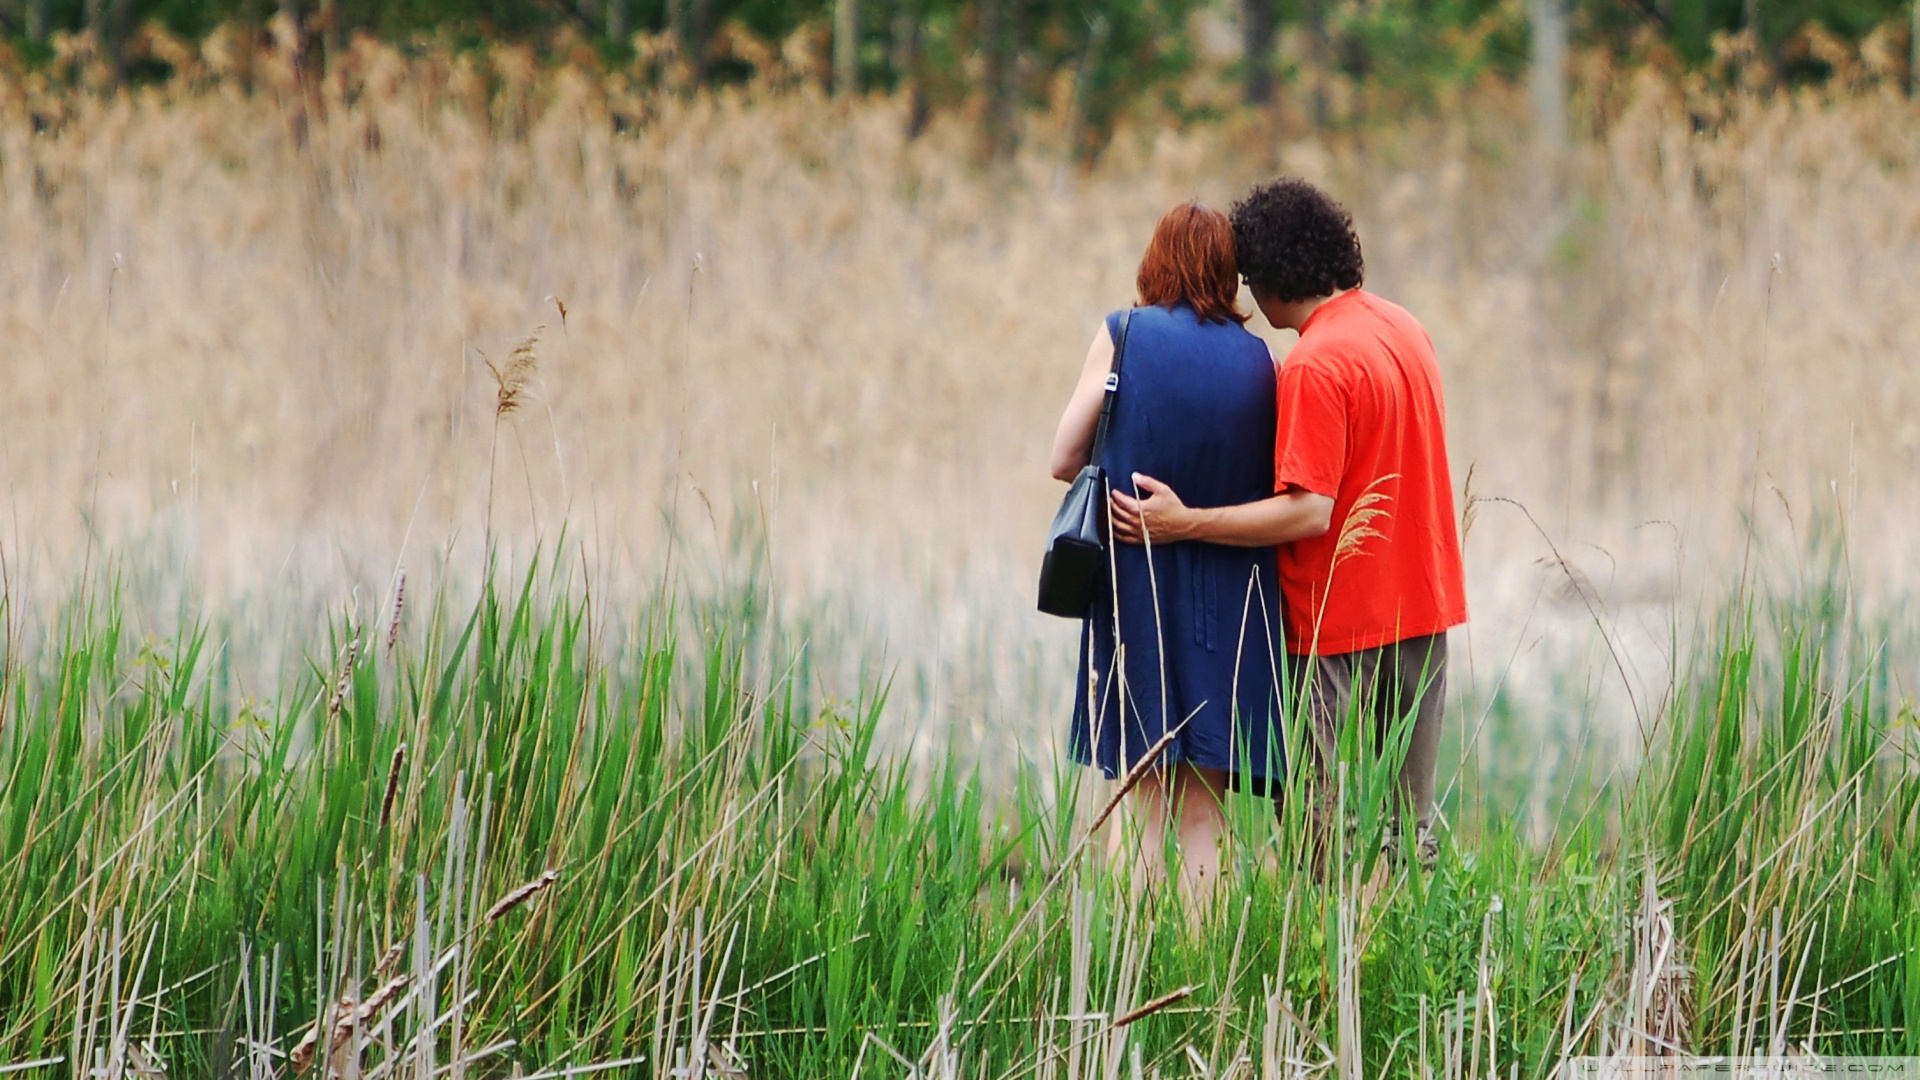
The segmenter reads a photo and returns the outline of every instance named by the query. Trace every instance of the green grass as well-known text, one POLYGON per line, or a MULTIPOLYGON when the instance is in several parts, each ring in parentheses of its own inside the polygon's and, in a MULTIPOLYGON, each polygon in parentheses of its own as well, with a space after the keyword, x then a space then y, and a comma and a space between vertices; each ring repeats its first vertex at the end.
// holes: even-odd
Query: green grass
MULTIPOLYGON (((413 603, 391 652, 386 621, 341 626, 265 701, 239 692, 231 642, 246 629, 184 620, 167 639, 138 640, 117 589, 89 586, 50 614, 8 610, 0 775, 0 1062, 163 1060, 173 1076, 224 1073, 293 1047, 323 1009, 401 977, 398 997, 333 1053, 416 1077, 488 1050, 460 1072, 480 1076, 645 1057, 613 1075, 663 1076, 691 1053, 767 1076, 905 1075, 895 1051, 936 1075, 1123 1075, 1137 1054, 1144 1073, 1221 1076, 1243 1054, 1258 1076, 1269 1045, 1350 1076, 1545 1076, 1562 1056, 1626 1046, 1654 988, 1686 997, 1674 1035, 1702 1052, 1812 1039, 1821 1051, 1920 1055, 1920 765, 1888 658, 1831 598, 1731 605, 1682 664, 1638 779, 1582 788, 1543 849, 1470 784, 1448 806, 1461 823, 1431 874, 1393 874, 1377 859, 1317 886, 1279 853, 1298 849, 1298 823, 1277 827, 1263 802, 1236 798, 1234 875, 1217 909, 1193 925, 1173 897, 1118 881, 1080 842, 1100 792, 1069 768, 990 787, 957 762, 915 772, 873 751, 888 710, 884 685, 838 701, 820 691, 806 649, 772 625, 752 586, 705 604, 671 594, 617 616, 538 567, 458 607, 444 595, 413 603), (1687 979, 1653 974, 1662 916, 1670 919, 1687 979), (1122 1030, 1109 1021, 1146 1001, 1191 986, 1190 995, 1122 1030), (488 909, 551 870, 552 884, 494 920, 488 909)), ((1355 790, 1383 780, 1355 761, 1355 790)))

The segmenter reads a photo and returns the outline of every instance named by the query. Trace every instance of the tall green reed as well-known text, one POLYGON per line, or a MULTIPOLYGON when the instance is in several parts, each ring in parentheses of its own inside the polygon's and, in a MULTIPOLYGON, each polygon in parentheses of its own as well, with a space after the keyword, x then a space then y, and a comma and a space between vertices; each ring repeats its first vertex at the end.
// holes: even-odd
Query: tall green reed
MULTIPOLYGON (((1362 841, 1319 883, 1301 868, 1302 821, 1236 795, 1233 873, 1214 909, 1193 920, 1169 892, 1125 881, 1083 841, 1091 807, 1105 798, 1073 772, 1017 767, 1010 787, 988 787, 964 761, 893 762, 875 750, 889 715, 884 683, 838 700, 817 679, 804 619, 772 617, 761 577, 699 598, 671 587, 620 613, 549 562, 493 576, 469 605, 430 590, 388 649, 388 627, 338 619, 302 669, 258 700, 239 686, 234 650, 259 628, 182 617, 167 636, 139 636, 123 588, 92 584, 7 639, 0 773, 0 1061, 121 1062, 146 1053, 182 1075, 243 1067, 271 1073, 324 1015, 315 1060, 410 1076, 442 1068, 470 1076, 619 1061, 630 1076, 748 1067, 754 1076, 901 1075, 909 1059, 926 1075, 1118 1076, 1133 1064, 1169 1075, 1256 1075, 1288 1054, 1349 1076, 1545 1076, 1564 1055, 1633 1046, 1663 993, 1665 1035, 1700 1050, 1812 1042, 1831 1051, 1913 1052, 1920 1023, 1920 917, 1914 914, 1917 781, 1910 707, 1898 702, 1888 653, 1834 625, 1846 609, 1821 599, 1733 605, 1681 672, 1640 778, 1593 795, 1620 806, 1617 828, 1577 811, 1544 848, 1496 812, 1464 814, 1431 873, 1396 869, 1362 841), (406 985, 363 1019, 356 1010, 396 978, 406 985)), ((1352 807, 1374 835, 1392 769, 1352 739, 1352 807)))

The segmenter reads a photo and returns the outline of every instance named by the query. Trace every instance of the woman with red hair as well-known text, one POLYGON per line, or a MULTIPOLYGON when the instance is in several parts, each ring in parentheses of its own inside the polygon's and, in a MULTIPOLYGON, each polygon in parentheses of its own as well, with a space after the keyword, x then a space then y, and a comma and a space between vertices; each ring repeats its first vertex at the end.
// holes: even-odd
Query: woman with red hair
MULTIPOLYGON (((1084 625, 1070 749, 1075 762, 1096 766, 1109 778, 1125 775, 1169 731, 1173 740, 1128 799, 1128 812, 1111 839, 1111 850, 1138 844, 1140 865, 1150 874, 1164 874, 1164 840, 1171 829, 1180 841, 1183 891, 1197 901, 1211 895, 1219 874, 1225 823, 1222 801, 1229 777, 1237 774, 1257 789, 1281 772, 1281 696, 1275 659, 1281 655, 1275 551, 1198 542, 1152 545, 1111 545, 1111 579, 1084 625)), ((1135 473, 1160 478, 1181 491, 1189 505, 1226 506, 1271 496, 1276 425, 1275 363, 1265 343, 1243 328, 1231 224, 1221 212, 1189 201, 1169 210, 1157 227, 1137 273, 1138 305, 1127 318, 1120 362, 1113 363, 1125 313, 1115 312, 1096 332, 1080 378, 1058 427, 1052 455, 1053 476, 1069 482, 1088 461, 1112 371, 1113 408, 1100 462, 1115 489, 1132 493, 1135 473)))

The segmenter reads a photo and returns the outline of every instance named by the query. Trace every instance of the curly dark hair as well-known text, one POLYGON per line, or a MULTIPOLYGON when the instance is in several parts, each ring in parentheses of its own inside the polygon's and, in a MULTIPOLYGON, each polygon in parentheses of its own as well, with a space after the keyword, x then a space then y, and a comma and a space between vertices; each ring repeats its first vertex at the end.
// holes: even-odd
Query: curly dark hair
POLYGON ((1326 193, 1302 179, 1287 177, 1257 187, 1231 208, 1231 220, 1236 258, 1241 275, 1252 289, 1288 303, 1328 295, 1338 290, 1358 288, 1364 280, 1364 261, 1360 242, 1353 229, 1352 216, 1326 193))

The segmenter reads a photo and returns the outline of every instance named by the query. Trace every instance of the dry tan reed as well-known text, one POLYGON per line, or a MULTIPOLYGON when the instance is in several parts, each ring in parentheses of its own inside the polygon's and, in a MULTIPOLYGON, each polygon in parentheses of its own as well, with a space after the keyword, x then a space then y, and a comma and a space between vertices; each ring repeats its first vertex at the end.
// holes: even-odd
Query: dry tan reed
MULTIPOLYGON (((1128 125, 1091 172, 1062 166, 1051 118, 1035 118, 1023 150, 1003 171, 980 173, 958 118, 910 142, 901 102, 828 103, 808 88, 745 87, 692 98, 650 94, 586 68, 536 69, 520 51, 410 57, 362 40, 319 82, 296 85, 284 57, 259 57, 248 93, 228 39, 189 52, 183 79, 114 96, 52 92, 42 76, 0 72, 0 316, 5 534, 26 565, 63 569, 84 549, 96 459, 100 536, 168 541, 214 597, 303 582, 340 594, 416 548, 454 537, 451 560, 471 569, 488 534, 516 558, 561 529, 599 562, 598 587, 648 581, 672 519, 683 542, 721 549, 764 529, 784 588, 854 594, 902 658, 923 665, 932 726, 978 741, 1014 711, 1040 731, 1057 730, 1068 690, 1069 631, 1028 611, 1039 536, 1057 492, 1044 467, 1047 439, 1098 317, 1128 300, 1134 262, 1157 214, 1190 195, 1225 204, 1253 180, 1285 169, 1327 184, 1355 210, 1373 287, 1411 308, 1432 332, 1446 379, 1455 474, 1532 507, 1613 606, 1673 602, 1683 565, 1738 546, 1744 517, 1802 538, 1845 506, 1862 583, 1920 581, 1920 555, 1905 539, 1920 477, 1920 323, 1910 312, 1920 268, 1920 128, 1914 104, 1873 84, 1857 92, 1706 95, 1695 84, 1649 72, 1584 71, 1579 121, 1593 136, 1547 168, 1526 143, 1523 98, 1493 86, 1390 128, 1318 138, 1248 117, 1191 127, 1128 125), (517 430, 498 450, 527 480, 489 495, 494 418, 517 430), (563 335, 522 340, 558 308, 563 335)), ((1497 654, 1515 643, 1542 585, 1537 538, 1509 512, 1484 506, 1468 552, 1476 630, 1497 654)))

